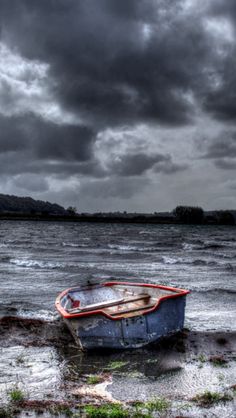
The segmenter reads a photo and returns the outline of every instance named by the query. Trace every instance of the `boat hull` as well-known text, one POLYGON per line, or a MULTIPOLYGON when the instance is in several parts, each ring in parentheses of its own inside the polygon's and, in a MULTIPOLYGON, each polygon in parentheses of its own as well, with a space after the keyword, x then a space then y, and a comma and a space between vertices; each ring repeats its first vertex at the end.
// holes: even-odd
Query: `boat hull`
POLYGON ((101 314, 77 318, 63 318, 75 339, 82 349, 87 349, 108 348, 117 349, 138 348, 156 341, 162 337, 170 335, 183 329, 184 323, 184 318, 186 297, 184 294, 182 297, 166 299, 161 302, 158 309, 145 315, 139 315, 128 318, 122 318, 115 321, 101 314))

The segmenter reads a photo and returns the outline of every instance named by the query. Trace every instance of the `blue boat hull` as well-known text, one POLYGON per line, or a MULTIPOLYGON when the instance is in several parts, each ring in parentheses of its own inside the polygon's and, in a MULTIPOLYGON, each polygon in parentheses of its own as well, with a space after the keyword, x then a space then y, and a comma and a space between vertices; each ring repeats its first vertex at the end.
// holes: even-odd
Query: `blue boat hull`
POLYGON ((135 316, 128 318, 123 318, 115 320, 110 319, 101 314, 93 315, 76 319, 65 319, 67 324, 76 340, 82 349, 109 348, 118 349, 133 348, 137 348, 156 341, 162 337, 170 335, 183 329, 185 309, 186 296, 163 300, 155 311, 142 315, 135 316))

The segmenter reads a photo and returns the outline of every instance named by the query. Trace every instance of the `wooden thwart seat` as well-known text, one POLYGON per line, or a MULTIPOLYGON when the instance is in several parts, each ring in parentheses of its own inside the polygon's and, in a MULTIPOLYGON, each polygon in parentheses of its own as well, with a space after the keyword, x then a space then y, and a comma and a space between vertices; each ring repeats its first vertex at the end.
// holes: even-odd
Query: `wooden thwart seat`
POLYGON ((144 294, 138 294, 132 297, 123 298, 118 300, 109 301, 100 303, 92 304, 88 305, 84 307, 68 309, 68 312, 73 313, 87 312, 88 311, 99 310, 105 308, 126 304, 134 302, 144 300, 142 301, 146 301, 152 297, 148 294, 142 293, 144 294))
POLYGON ((124 314, 131 313, 144 310, 153 308, 156 305, 153 303, 149 304, 143 305, 142 306, 138 306, 131 308, 118 311, 114 312, 109 312, 109 315, 114 316, 119 316, 124 314))

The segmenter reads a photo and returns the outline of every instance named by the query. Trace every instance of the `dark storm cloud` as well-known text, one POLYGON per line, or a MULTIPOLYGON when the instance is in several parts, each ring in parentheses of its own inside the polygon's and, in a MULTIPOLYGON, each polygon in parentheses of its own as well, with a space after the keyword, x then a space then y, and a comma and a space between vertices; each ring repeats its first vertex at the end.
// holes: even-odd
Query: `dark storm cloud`
MULTIPOLYGON (((109 0, 111 1, 104 0, 100 0, 100 4, 103 8, 107 8, 108 12, 116 18, 118 17, 124 19, 140 21, 150 20, 151 16, 153 16, 153 20, 158 13, 158 10, 154 1, 152 0, 146 0, 137 2, 137 0, 128 0, 124 2, 115 0, 109 0)), ((163 6, 164 1, 169 2, 170 0, 159 1, 159 7, 163 6)))
POLYGON ((93 130, 88 127, 68 124, 64 125, 60 125, 28 113, 27 115, 8 117, 0 116, 0 152, 14 151, 19 150, 26 149, 31 152, 36 159, 51 159, 67 161, 88 161, 92 156, 92 145, 95 139, 93 130))
MULTIPOLYGON (((150 197, 155 186, 153 182, 161 174, 174 174, 188 168, 188 160, 193 148, 192 127, 204 129, 202 118, 212 123, 206 128, 205 154, 201 161, 209 159, 220 169, 233 169, 236 158, 234 135, 210 140, 229 120, 233 126, 236 119, 236 48, 235 33, 230 40, 230 31, 226 35, 222 18, 236 30, 236 8, 234 0, 209 0, 198 7, 198 1, 187 1, 157 0, 0 0, 0 53, 9 57, 4 67, 0 64, 0 112, 19 116, 0 116, 0 171, 2 175, 13 174, 15 187, 51 194, 54 184, 61 184, 64 189, 68 178, 68 192, 74 194, 74 188, 82 183, 82 193, 92 199, 117 198, 127 199, 146 190, 150 197), (122 136, 122 131, 134 131, 133 138, 122 136), (114 141, 107 139, 109 128, 114 136, 114 141), (181 163, 172 156, 181 154, 182 149, 181 163), (212 119, 221 120, 213 129, 212 119), (139 135, 143 125, 145 134, 143 138, 139 135), (160 136, 155 140, 154 128, 160 136), (181 128, 186 135, 181 138, 181 128), (32 180, 26 180, 32 172, 32 180), (14 65, 20 66, 11 71, 14 65)), ((163 195, 168 187, 166 182, 163 195)))
POLYGON ((223 121, 236 123, 236 97, 235 93, 236 89, 236 49, 234 46, 230 53, 231 56, 227 58, 223 64, 224 68, 220 68, 220 76, 221 80, 218 86, 210 91, 206 97, 205 102, 205 109, 213 115, 215 119, 220 119, 223 121))
POLYGON ((204 157, 205 158, 213 159, 224 158, 235 158, 236 156, 236 133, 227 132, 223 132, 223 133, 209 144, 208 147, 207 151, 204 157))
POLYGON ((211 113, 215 119, 221 119, 222 121, 235 123, 236 119, 236 97, 235 93, 236 89, 236 39, 235 35, 236 31, 236 4, 235 0, 218 0, 210 2, 209 12, 210 16, 218 20, 219 27, 222 26, 222 34, 224 31, 223 24, 226 22, 231 25, 232 37, 233 38, 229 44, 224 46, 217 60, 213 63, 212 72, 212 76, 216 81, 211 87, 207 86, 207 90, 203 101, 205 110, 211 113), (225 18, 225 22, 221 20, 225 18))
MULTIPOLYGON (((61 125, 43 119, 31 114, 25 114, 26 115, 8 117, 0 115, 0 174, 7 174, 32 173, 40 173, 46 175, 68 176, 78 174, 99 177, 104 176, 104 170, 96 159, 93 154, 93 144, 96 138, 92 129, 88 127, 69 124, 61 125)), ((38 187, 47 187, 42 182, 38 187)))
POLYGON ((0 154, 0 175, 17 175, 21 173, 29 175, 32 174, 37 174, 47 176, 52 176, 58 178, 62 178, 79 175, 98 178, 106 176, 107 172, 101 167, 98 161, 94 160, 82 162, 55 161, 51 162, 47 160, 38 160, 32 157, 31 150, 28 149, 21 152, 13 152, 5 154, 0 154))
POLYGON ((66 160, 71 161, 75 160, 80 161, 85 161, 90 159, 92 154, 92 144, 94 140, 94 136, 93 131, 89 128, 84 126, 68 125, 60 125, 40 120, 37 119, 33 127, 33 131, 36 138, 36 145, 35 150, 38 157, 44 159, 66 160))
POLYGON ((191 16, 191 22, 181 11, 181 1, 174 2, 154 1, 131 1, 121 2, 106 0, 97 2, 90 0, 85 1, 71 0, 67 1, 37 0, 8 1, 2 0, 0 6, 2 25, 2 40, 11 46, 17 46, 22 54, 31 59, 38 59, 50 64, 50 75, 53 81, 51 88, 57 98, 66 108, 78 113, 84 120, 94 124, 98 128, 106 126, 130 124, 142 121, 149 122, 159 122, 171 125, 187 124, 195 113, 188 94, 204 81, 204 67, 208 65, 212 53, 199 16, 191 16))
POLYGON ((131 176, 142 175, 146 171, 152 168, 155 164, 159 162, 166 161, 167 157, 164 155, 156 154, 158 155, 149 155, 142 153, 136 153, 138 154, 125 155, 121 157, 117 158, 117 160, 112 162, 109 167, 111 172, 118 175, 123 176, 131 176))
POLYGON ((236 170, 236 132, 228 131, 223 131, 220 135, 215 138, 211 139, 210 141, 205 139, 203 144, 206 148, 206 152, 203 156, 204 159, 208 159, 213 160, 215 166, 220 169, 225 170, 236 170))
POLYGON ((11 109, 14 104, 14 100, 16 99, 15 95, 11 86, 10 83, 5 80, 1 80, 0 83, 1 92, 1 96, 0 98, 1 104, 4 104, 4 108, 7 109, 11 109))
POLYGON ((26 134, 26 130, 25 119, 20 117, 15 116, 11 117, 5 117, 0 114, 0 154, 13 151, 19 151, 28 147, 28 139, 26 134))
POLYGON ((117 159, 109 164, 108 167, 110 174, 121 176, 140 176, 144 174, 148 170, 152 170, 155 172, 161 172, 170 174, 175 173, 186 168, 186 165, 179 165, 173 162, 171 156, 167 154, 155 154, 149 155, 141 152, 136 154, 128 154, 123 156, 117 157, 117 159))
POLYGON ((224 159, 219 159, 215 161, 215 163, 216 167, 217 167, 224 170, 235 170, 236 168, 236 159, 230 159, 222 158, 224 159))
POLYGON ((235 0, 226 0, 228 1, 222 0, 214 0, 214 1, 210 3, 210 10, 213 15, 218 16, 226 16, 231 20, 235 20, 236 22, 236 5, 235 0))

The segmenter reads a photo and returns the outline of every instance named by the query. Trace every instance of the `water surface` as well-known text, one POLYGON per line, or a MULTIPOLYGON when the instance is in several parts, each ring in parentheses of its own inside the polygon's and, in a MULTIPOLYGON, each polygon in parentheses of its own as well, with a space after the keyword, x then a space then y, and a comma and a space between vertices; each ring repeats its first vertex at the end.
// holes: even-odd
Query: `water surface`
POLYGON ((192 290, 187 302, 186 315, 186 324, 190 329, 201 330, 236 330, 236 242, 235 227, 211 226, 108 224, 33 222, 0 221, 0 303, 2 311, 12 309, 20 316, 50 319, 55 317, 54 301, 58 293, 68 287, 84 284, 89 280, 94 283, 109 280, 122 280, 148 282, 180 287, 192 290))

